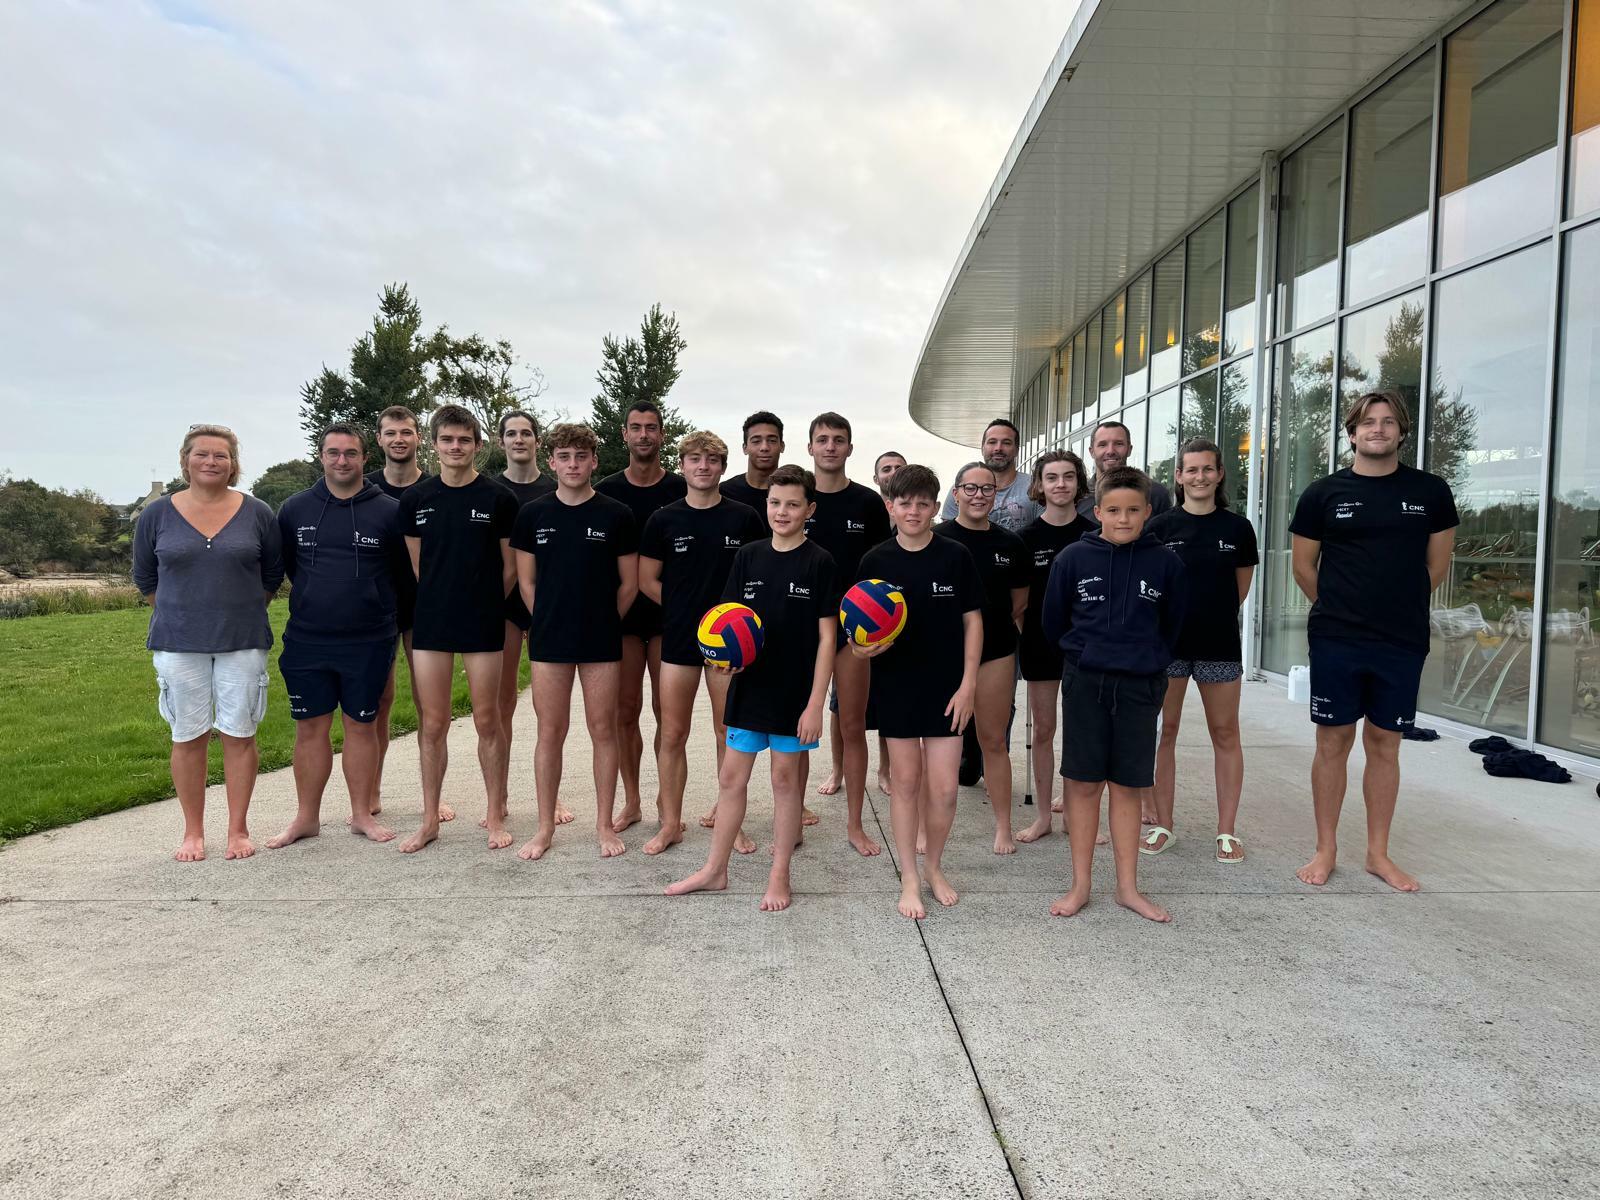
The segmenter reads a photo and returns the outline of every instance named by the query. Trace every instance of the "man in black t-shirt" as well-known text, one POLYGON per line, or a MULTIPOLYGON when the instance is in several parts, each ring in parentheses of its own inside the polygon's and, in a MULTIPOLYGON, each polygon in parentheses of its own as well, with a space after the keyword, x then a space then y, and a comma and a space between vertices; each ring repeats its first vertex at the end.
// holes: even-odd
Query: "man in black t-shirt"
POLYGON ((1317 832, 1316 853, 1296 874, 1306 884, 1323 885, 1335 868, 1337 828, 1356 723, 1364 719, 1364 792, 1368 821, 1366 869, 1399 891, 1418 891, 1419 883, 1390 859, 1388 842, 1399 789, 1399 752, 1404 730, 1414 722, 1416 700, 1429 643, 1428 601, 1449 570, 1458 516, 1450 489, 1442 478, 1401 464, 1398 453, 1410 429, 1410 411, 1397 391, 1365 393, 1352 404, 1343 424, 1355 457, 1352 465, 1310 485, 1300 497, 1290 525, 1294 579, 1312 605, 1307 627, 1311 672, 1311 717, 1317 727, 1312 789, 1317 832))
POLYGON ((790 859, 800 839, 805 753, 817 747, 834 656, 837 624, 836 579, 832 557, 805 536, 805 523, 812 513, 815 484, 810 472, 784 465, 771 475, 767 507, 772 540, 749 543, 737 553, 724 589, 724 599, 750 605, 762 622, 763 644, 754 661, 735 674, 726 704, 727 746, 721 766, 715 832, 706 865, 692 876, 668 886, 667 895, 726 889, 728 866, 747 807, 749 781, 758 753, 770 750, 774 814, 773 862, 761 911, 780 911, 791 904, 790 859))
POLYGON ((751 507, 757 514, 765 531, 770 533, 766 512, 767 479, 778 466, 785 447, 783 422, 774 414, 764 410, 753 413, 744 420, 742 430, 742 447, 747 459, 747 468, 739 474, 723 480, 719 487, 723 495, 751 507))
MULTIPOLYGON (((807 449, 815 464, 816 498, 814 515, 807 525, 808 536, 833 556, 838 574, 840 596, 858 581, 861 556, 892 534, 887 512, 881 493, 850 481, 845 471, 854 446, 850 422, 838 413, 825 411, 810 422, 807 449)), ((864 658, 837 654, 834 667, 835 705, 831 723, 833 770, 817 790, 823 795, 834 795, 843 784, 847 805, 847 840, 862 856, 877 856, 882 848, 864 830, 863 815, 868 761, 866 723, 870 670, 864 658)))
POLYGON ((559 486, 555 492, 532 502, 518 513, 512 538, 521 597, 531 616, 528 644, 532 668, 532 693, 537 723, 535 774, 539 813, 539 832, 518 850, 519 858, 541 859, 553 842, 574 679, 581 683, 586 723, 592 746, 596 809, 596 834, 602 858, 620 855, 626 851, 613 817, 619 763, 617 717, 620 666, 624 647, 623 620, 637 594, 637 539, 632 512, 620 502, 598 493, 590 484, 598 459, 598 440, 588 425, 560 424, 548 431, 549 464, 559 486))
POLYGON ((504 600, 514 569, 509 544, 517 506, 511 492, 478 473, 473 463, 484 438, 476 417, 462 406, 446 405, 434 411, 429 427, 441 474, 412 485, 400 501, 399 519, 418 584, 413 632, 414 692, 418 713, 424 814, 421 828, 401 843, 402 852, 415 853, 438 837, 442 790, 447 764, 455 654, 461 654, 470 692, 486 796, 485 824, 491 850, 509 846, 512 837, 505 823, 505 752, 498 713, 504 600))
MULTIPOLYGON (((623 811, 614 820, 619 833, 641 820, 640 767, 644 745, 640 725, 646 672, 650 680, 651 703, 657 731, 654 742, 659 753, 661 612, 654 601, 640 594, 624 617, 617 718, 621 775, 624 789, 623 811)), ((628 467, 601 480, 594 490, 628 506, 633 515, 636 537, 654 512, 686 495, 683 477, 666 471, 660 460, 663 434, 662 413, 652 401, 637 401, 623 415, 623 437, 629 452, 628 467)))
MULTIPOLYGON (((681 819, 687 775, 686 747, 697 692, 703 676, 710 701, 716 739, 716 761, 720 769, 725 743, 724 708, 731 677, 727 671, 708 667, 699 647, 698 627, 703 615, 720 601, 729 570, 741 546, 764 539, 764 528, 752 509, 721 494, 717 487, 727 463, 727 444, 713 433, 702 431, 687 435, 678 446, 680 468, 688 489, 686 498, 663 507, 648 519, 640 539, 640 591, 662 607, 660 685, 661 711, 657 755, 659 832, 644 846, 645 854, 657 854, 681 840, 684 827, 681 819)), ((755 844, 740 831, 735 845, 740 853, 753 852, 755 844)), ((701 823, 715 826, 715 808, 701 823)))

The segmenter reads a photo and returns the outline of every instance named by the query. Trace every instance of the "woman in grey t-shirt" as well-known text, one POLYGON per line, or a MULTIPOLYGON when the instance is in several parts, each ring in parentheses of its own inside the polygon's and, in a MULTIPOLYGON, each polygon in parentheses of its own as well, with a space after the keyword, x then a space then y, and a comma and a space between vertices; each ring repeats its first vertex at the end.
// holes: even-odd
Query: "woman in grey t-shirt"
POLYGON ((132 582, 153 606, 147 645, 152 652, 159 690, 158 708, 172 730, 171 772, 186 826, 175 859, 192 862, 205 857, 203 826, 209 734, 213 726, 221 733, 229 814, 226 859, 250 857, 255 851, 247 827, 247 813, 258 768, 256 730, 266 710, 266 658, 273 639, 265 607, 284 579, 280 538, 274 514, 264 502, 234 489, 240 472, 237 438, 230 430, 218 425, 194 425, 180 448, 180 469, 189 489, 156 500, 139 515, 134 534, 132 582))

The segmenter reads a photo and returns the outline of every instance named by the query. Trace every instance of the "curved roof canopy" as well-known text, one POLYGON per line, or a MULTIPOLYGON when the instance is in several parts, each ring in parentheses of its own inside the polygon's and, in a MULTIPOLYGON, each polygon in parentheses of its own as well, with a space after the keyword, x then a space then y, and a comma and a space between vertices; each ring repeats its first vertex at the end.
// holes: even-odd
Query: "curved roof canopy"
POLYGON ((908 410, 921 427, 957 443, 976 444, 989 417, 1004 411, 1064 338, 1137 269, 1259 168, 1261 155, 1291 143, 1471 3, 1450 0, 1083 0, 968 235, 926 335, 911 385, 908 410))

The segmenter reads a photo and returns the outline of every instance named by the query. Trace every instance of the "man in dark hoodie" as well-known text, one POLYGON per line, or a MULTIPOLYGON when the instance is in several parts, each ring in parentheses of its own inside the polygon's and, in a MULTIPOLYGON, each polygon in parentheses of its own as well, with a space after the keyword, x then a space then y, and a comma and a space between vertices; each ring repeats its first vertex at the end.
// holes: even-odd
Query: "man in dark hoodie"
POLYGON ((319 833, 321 799, 332 770, 331 726, 335 707, 341 711, 344 733, 343 770, 351 802, 350 829, 376 842, 387 842, 396 835, 374 819, 380 756, 376 720, 395 654, 397 623, 395 576, 409 567, 397 521, 399 503, 363 477, 366 455, 363 435, 351 424, 331 424, 319 439, 323 480, 285 500, 278 513, 286 573, 291 580, 290 611, 279 662, 296 728, 293 764, 298 803, 297 816, 266 845, 274 850, 319 833))
POLYGON ((1045 635, 1063 650, 1062 702, 1065 737, 1062 763, 1073 871, 1071 889, 1051 907, 1052 915, 1073 916, 1087 903, 1101 792, 1110 784, 1110 826, 1116 866, 1118 903, 1151 920, 1165 923, 1171 915, 1137 890, 1141 790, 1153 787, 1158 719, 1167 687, 1166 670, 1184 617, 1185 590, 1182 561, 1143 528, 1150 514, 1150 479, 1136 468, 1118 467, 1102 472, 1096 481, 1095 518, 1101 526, 1061 552, 1050 570, 1042 617, 1045 635))

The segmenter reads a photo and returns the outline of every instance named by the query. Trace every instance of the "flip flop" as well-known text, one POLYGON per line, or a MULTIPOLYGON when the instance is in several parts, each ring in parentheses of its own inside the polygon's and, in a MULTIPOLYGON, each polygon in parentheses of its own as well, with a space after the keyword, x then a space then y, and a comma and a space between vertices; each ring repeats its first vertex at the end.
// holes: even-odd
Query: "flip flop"
POLYGON ((1218 834, 1215 840, 1218 846, 1217 861, 1229 865, 1237 865, 1243 862, 1243 845, 1242 840, 1233 835, 1225 834, 1218 834), (1222 854, 1233 852, 1237 848, 1240 852, 1240 858, 1224 858, 1222 854))
POLYGON ((1139 849, 1141 855, 1153 856, 1161 854, 1172 848, 1177 839, 1175 833, 1166 827, 1158 825, 1152 825, 1141 839, 1142 843, 1139 849), (1167 839, 1157 848, 1155 844, 1162 835, 1167 839))

